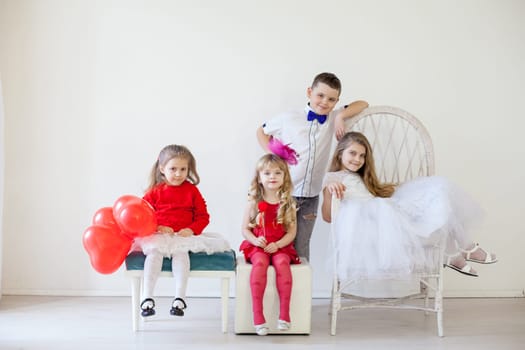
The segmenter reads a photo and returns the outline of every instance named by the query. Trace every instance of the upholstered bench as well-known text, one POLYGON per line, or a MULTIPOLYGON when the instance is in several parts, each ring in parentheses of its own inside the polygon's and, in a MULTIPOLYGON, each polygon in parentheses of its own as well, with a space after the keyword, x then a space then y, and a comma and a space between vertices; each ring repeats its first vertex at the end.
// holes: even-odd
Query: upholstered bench
MULTIPOLYGON (((189 253, 190 257, 190 277, 221 278, 222 327, 222 332, 227 333, 229 291, 230 279, 235 277, 236 263, 236 258, 234 250, 211 254, 203 253, 189 253)), ((125 261, 126 269, 126 275, 131 278, 131 291, 132 323, 133 331, 139 330, 141 290, 145 256, 142 252, 132 252, 127 256, 125 261)), ((164 258, 162 268, 161 276, 168 277, 172 277, 171 270, 171 260, 168 258, 164 258)))
MULTIPOLYGON (((293 282, 290 306, 291 328, 287 331, 280 331, 276 328, 279 314, 279 297, 277 291, 275 280, 275 270, 272 265, 268 269, 267 285, 263 301, 264 314, 269 328, 269 334, 310 334, 311 330, 312 288, 311 266, 305 258, 301 258, 302 264, 291 264, 293 282)), ((253 322, 253 318, 251 294, 250 286, 249 282, 252 265, 245 262, 245 258, 241 255, 237 259, 236 289, 235 308, 235 333, 240 334, 250 334, 255 333, 253 322)))

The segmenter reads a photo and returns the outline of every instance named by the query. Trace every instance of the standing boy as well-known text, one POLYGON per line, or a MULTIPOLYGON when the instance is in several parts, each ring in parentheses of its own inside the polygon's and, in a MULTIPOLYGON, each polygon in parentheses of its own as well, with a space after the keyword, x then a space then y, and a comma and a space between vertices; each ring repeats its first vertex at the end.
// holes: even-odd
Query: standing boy
POLYGON ((341 82, 333 73, 320 73, 315 77, 311 86, 307 88, 308 105, 302 110, 282 113, 264 123, 257 131, 257 138, 262 147, 268 152, 268 142, 273 137, 279 139, 283 144, 287 144, 298 153, 298 164, 290 167, 290 172, 294 188, 293 196, 297 202, 297 234, 295 240, 295 249, 300 257, 310 258, 310 252, 309 245, 317 214, 319 197, 321 190, 322 180, 327 168, 334 132, 338 138, 344 134, 344 120, 357 114, 369 106, 366 101, 356 101, 347 106, 333 111, 341 92, 341 82))

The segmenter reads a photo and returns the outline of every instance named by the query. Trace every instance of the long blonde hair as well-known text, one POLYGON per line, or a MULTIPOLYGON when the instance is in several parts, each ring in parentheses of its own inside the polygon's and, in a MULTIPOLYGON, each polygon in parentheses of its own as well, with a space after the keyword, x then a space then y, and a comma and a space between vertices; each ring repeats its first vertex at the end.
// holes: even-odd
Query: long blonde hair
POLYGON ((338 143, 334 154, 331 163, 329 170, 333 172, 345 169, 342 164, 342 154, 345 149, 350 146, 351 143, 356 143, 362 145, 365 149, 365 161, 362 167, 356 172, 361 176, 366 187, 374 196, 381 197, 391 197, 395 190, 395 184, 389 183, 381 183, 376 174, 375 167, 375 163, 373 158, 372 149, 368 140, 362 133, 356 132, 347 132, 338 143))
MULTIPOLYGON (((267 166, 271 164, 276 166, 283 171, 284 175, 283 183, 278 192, 279 198, 279 208, 277 214, 277 223, 282 225, 286 228, 290 225, 296 223, 296 206, 295 201, 292 195, 293 186, 287 163, 283 159, 276 155, 272 154, 267 154, 260 158, 256 165, 255 174, 251 183, 248 198, 256 204, 256 209, 258 203, 263 200, 264 190, 263 186, 259 180, 259 173, 267 166)), ((256 216, 254 215, 250 220, 251 225, 256 226, 256 216)))
POLYGON ((146 191, 148 191, 157 185, 166 181, 165 180, 164 175, 160 172, 160 168, 165 166, 167 162, 174 158, 181 158, 188 161, 188 180, 196 186, 200 181, 200 178, 197 172, 195 158, 186 146, 172 144, 164 147, 160 152, 158 157, 151 170, 149 185, 146 191))

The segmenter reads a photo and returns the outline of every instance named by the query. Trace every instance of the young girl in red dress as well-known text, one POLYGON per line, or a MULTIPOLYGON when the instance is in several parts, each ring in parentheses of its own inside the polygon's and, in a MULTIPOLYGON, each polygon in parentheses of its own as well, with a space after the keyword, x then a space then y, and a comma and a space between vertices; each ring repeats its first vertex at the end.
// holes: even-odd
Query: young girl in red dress
POLYGON ((287 164, 282 158, 273 154, 267 154, 258 161, 255 174, 251 184, 250 193, 243 220, 242 233, 245 239, 239 248, 244 254, 246 261, 252 264, 250 279, 255 330, 258 335, 265 335, 269 332, 263 312, 263 299, 267 281, 267 270, 270 263, 274 266, 276 273, 276 282, 280 303, 279 318, 277 328, 283 331, 290 329, 290 301, 292 285, 291 263, 301 263, 293 246, 293 242, 296 235, 296 206, 292 194, 293 187, 287 164))
POLYGON ((218 234, 202 233, 209 222, 209 217, 205 201, 197 187, 200 179, 196 169, 196 161, 192 154, 186 147, 178 145, 168 145, 162 149, 151 171, 150 185, 143 198, 154 208, 158 225, 157 232, 152 235, 135 239, 135 244, 139 246, 146 256, 144 267, 144 299, 141 304, 141 313, 144 318, 155 314, 153 292, 156 282, 161 271, 164 257, 171 258, 172 271, 175 281, 175 297, 171 305, 170 314, 174 316, 183 316, 186 306, 185 295, 190 269, 189 251, 197 252, 204 251, 210 254, 214 252, 229 250, 229 243, 218 234))

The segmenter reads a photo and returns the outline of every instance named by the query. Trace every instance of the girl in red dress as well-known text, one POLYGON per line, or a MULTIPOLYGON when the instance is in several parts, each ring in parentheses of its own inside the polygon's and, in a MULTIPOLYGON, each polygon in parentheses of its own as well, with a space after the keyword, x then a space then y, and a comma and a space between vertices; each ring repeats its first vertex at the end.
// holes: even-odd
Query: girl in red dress
POLYGON ((293 187, 287 164, 282 158, 273 154, 267 154, 258 161, 254 178, 252 181, 248 201, 243 220, 242 233, 245 239, 240 247, 247 261, 253 263, 250 278, 255 331, 259 335, 267 335, 268 329, 263 312, 263 298, 267 282, 267 270, 270 263, 274 266, 276 273, 276 282, 280 303, 280 310, 277 328, 283 331, 289 330, 291 321, 289 312, 292 283, 290 263, 301 263, 293 246, 293 242, 296 235, 296 206, 292 194, 293 187))
POLYGON ((196 161, 192 154, 186 147, 178 145, 168 145, 162 149, 151 171, 150 185, 143 198, 154 208, 158 225, 157 232, 149 236, 136 238, 135 242, 142 250, 146 256, 144 267, 144 299, 141 304, 141 313, 144 318, 155 314, 155 303, 152 296, 155 285, 161 270, 164 257, 171 258, 172 271, 175 281, 175 297, 171 305, 170 314, 174 316, 183 316, 186 306, 185 297, 187 282, 190 271, 189 251, 197 252, 202 251, 210 253, 229 250, 229 243, 218 234, 202 234, 204 229, 209 224, 209 216, 205 201, 197 187, 200 180, 196 168, 196 161))

